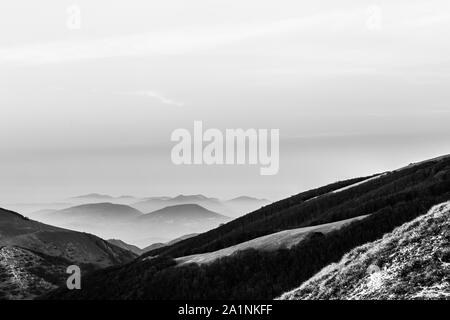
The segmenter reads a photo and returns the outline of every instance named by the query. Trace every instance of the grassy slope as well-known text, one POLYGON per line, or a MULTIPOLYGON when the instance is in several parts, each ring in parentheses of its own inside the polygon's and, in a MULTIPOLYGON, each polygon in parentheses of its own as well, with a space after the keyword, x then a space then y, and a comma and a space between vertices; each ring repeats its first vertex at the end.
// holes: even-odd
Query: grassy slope
POLYGON ((61 257, 73 262, 81 264, 92 264, 100 267, 104 267, 127 262, 132 260, 137 256, 128 251, 117 247, 93 235, 59 228, 48 225, 31 220, 11 211, 0 209, 0 246, 13 246, 25 248, 51 256, 61 257))
POLYGON ((392 171, 353 187, 333 193, 332 191, 341 189, 368 179, 369 177, 353 179, 328 185, 324 187, 304 192, 290 198, 276 202, 210 231, 171 246, 153 250, 144 255, 149 256, 161 254, 173 257, 178 257, 214 251, 269 234, 288 229, 298 228, 337 221, 375 212, 403 201, 408 201, 413 198, 425 198, 436 187, 440 184, 450 184, 450 156, 445 156, 405 167, 400 170, 392 171))
POLYGON ((339 262, 326 267, 316 275, 296 289, 283 295, 281 299, 295 300, 312 299, 450 299, 450 201, 434 207, 426 214, 397 228, 391 233, 387 234, 380 240, 357 247, 344 256, 339 262))
POLYGON ((281 249, 289 249, 297 244, 309 235, 313 233, 318 233, 325 234, 339 229, 355 220, 363 219, 367 216, 358 217, 331 223, 308 227, 287 230, 250 240, 236 245, 212 252, 182 257, 175 259, 180 265, 192 263, 202 264, 205 263, 210 263, 222 258, 233 255, 241 251, 252 249, 260 251, 275 251, 281 249))
POLYGON ((51 257, 47 256, 21 248, 15 247, 0 247, 0 299, 30 299, 40 295, 62 284, 66 276, 65 271, 70 262, 64 259, 51 257))
MULTIPOLYGON (((253 234, 245 230, 251 231, 258 223, 267 221, 273 217, 278 217, 285 212, 297 207, 308 200, 327 194, 332 191, 367 179, 369 177, 362 177, 333 183, 326 186, 300 193, 291 197, 273 203, 230 222, 213 230, 201 234, 195 237, 182 241, 169 247, 161 248, 147 252, 144 256, 150 256, 163 254, 175 257, 192 254, 212 251, 224 248, 255 238, 287 229, 288 228, 264 228, 253 234)), ((296 228, 299 224, 292 224, 289 228, 296 228)))

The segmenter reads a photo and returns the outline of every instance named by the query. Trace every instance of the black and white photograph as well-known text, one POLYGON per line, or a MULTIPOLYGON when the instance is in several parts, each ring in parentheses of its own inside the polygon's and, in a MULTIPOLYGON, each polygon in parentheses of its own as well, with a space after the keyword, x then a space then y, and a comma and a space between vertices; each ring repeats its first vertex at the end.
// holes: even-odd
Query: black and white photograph
POLYGON ((5 0, 0 3, 0 307, 13 301, 34 300, 49 307, 65 301, 144 301, 141 306, 166 305, 164 313, 190 319, 241 317, 265 319, 287 306, 292 310, 308 301, 360 301, 450 300, 450 2, 446 0, 321 0, 317 1, 275 0, 5 0))

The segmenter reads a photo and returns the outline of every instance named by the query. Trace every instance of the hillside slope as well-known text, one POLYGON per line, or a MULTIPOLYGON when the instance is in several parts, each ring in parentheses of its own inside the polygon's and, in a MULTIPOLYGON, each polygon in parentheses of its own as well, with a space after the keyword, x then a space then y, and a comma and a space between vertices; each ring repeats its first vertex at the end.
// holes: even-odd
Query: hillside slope
POLYGON ((450 299, 450 201, 434 207, 426 214, 397 228, 391 233, 387 234, 380 240, 357 247, 344 256, 340 262, 329 265, 298 288, 281 296, 281 299, 295 300, 314 299, 427 299, 450 299))
POLYGON ((46 256, 42 254, 21 248, 15 247, 0 247, 0 300, 14 300, 31 299, 45 293, 63 283, 66 277, 65 270, 71 263, 65 259, 46 256))
POLYGON ((281 249, 289 249, 296 245, 310 234, 315 233, 325 234, 337 230, 353 221, 363 219, 368 216, 360 216, 358 217, 331 223, 303 228, 293 229, 282 231, 244 242, 237 245, 225 248, 217 251, 181 257, 174 260, 181 265, 185 264, 194 263, 200 264, 212 262, 222 258, 227 257, 242 251, 251 249, 261 251, 275 251, 281 249))
POLYGON ((166 243, 154 243, 142 249, 143 253, 164 247, 164 246, 168 246, 172 245, 176 243, 187 239, 199 235, 196 233, 191 233, 193 234, 189 234, 178 237, 166 243))
POLYGON ((107 241, 112 244, 118 247, 132 252, 136 254, 137 255, 141 255, 144 251, 140 248, 136 246, 129 244, 119 239, 108 239, 107 241))
POLYGON ((0 209, 0 246, 19 247, 38 252, 51 256, 63 258, 75 263, 82 264, 90 264, 100 267, 105 267, 128 262, 134 259, 137 256, 130 252, 115 246, 102 239, 90 234, 77 232, 48 225, 35 221, 29 219, 17 213, 11 211, 0 209))

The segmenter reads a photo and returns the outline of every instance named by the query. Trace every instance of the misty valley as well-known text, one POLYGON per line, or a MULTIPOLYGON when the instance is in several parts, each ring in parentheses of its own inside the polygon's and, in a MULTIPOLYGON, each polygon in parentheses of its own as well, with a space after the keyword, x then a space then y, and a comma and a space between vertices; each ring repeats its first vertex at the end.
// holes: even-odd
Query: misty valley
MULTIPOLYGON (((450 257, 450 156, 444 156, 415 163, 394 170, 336 182, 271 203, 267 200, 246 196, 225 200, 199 195, 136 198, 131 196, 117 197, 101 194, 91 194, 64 199, 73 205, 67 208, 40 209, 25 216, 12 210, 0 209, 0 299, 148 299, 153 300, 306 299, 336 298, 379 299, 448 299, 450 288, 448 281, 450 257), (79 274, 66 274, 70 265, 72 270, 80 270, 79 274), (69 288, 66 284, 69 275, 73 285, 69 288), (151 239, 169 237, 158 242, 151 239), (324 287, 324 282, 333 284, 324 287)), ((227 309, 230 314, 260 311, 244 307, 227 309)), ((198 312, 211 314, 209 309, 186 308, 183 313, 198 312)), ((29 210, 39 209, 25 206, 29 210)))

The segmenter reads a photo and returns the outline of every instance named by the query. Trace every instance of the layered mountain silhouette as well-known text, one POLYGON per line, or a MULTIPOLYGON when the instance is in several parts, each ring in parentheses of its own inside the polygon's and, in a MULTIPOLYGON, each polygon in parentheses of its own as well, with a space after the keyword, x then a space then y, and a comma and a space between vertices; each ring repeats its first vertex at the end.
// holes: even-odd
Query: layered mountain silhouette
POLYGON ((35 219, 42 222, 60 227, 78 231, 91 233, 103 238, 118 238, 128 240, 130 239, 126 237, 121 238, 131 228, 127 226, 143 213, 129 206, 125 205, 109 203, 93 203, 75 206, 60 210, 47 210, 35 212, 31 216, 35 219), (123 233, 119 232, 123 229, 123 233))
POLYGON ((139 221, 143 223, 150 221, 156 221, 160 222, 173 223, 173 221, 177 221, 189 223, 195 223, 195 221, 213 220, 222 221, 222 222, 228 220, 229 218, 225 216, 211 211, 204 208, 199 205, 195 204, 181 204, 183 205, 178 205, 166 207, 162 209, 143 215, 139 217, 139 221))
POLYGON ((116 197, 110 195, 104 194, 95 193, 91 193, 91 194, 82 195, 73 197, 69 199, 68 200, 73 203, 85 204, 94 203, 99 203, 106 202, 118 204, 130 204, 140 200, 132 196, 126 195, 124 195, 116 197))
POLYGON ((229 217, 213 212, 195 204, 184 204, 167 207, 138 217, 131 224, 133 233, 142 235, 145 234, 156 236, 164 236, 170 239, 178 238, 188 234, 199 233, 219 227, 222 224, 232 220, 229 217))
MULTIPOLYGON (((61 288, 44 297, 53 299, 273 299, 300 286, 328 265, 339 262, 345 254, 366 243, 377 241, 386 234, 428 212, 433 206, 450 200, 450 156, 444 156, 414 164, 395 170, 334 183, 296 195, 274 203, 199 235, 147 252, 126 266, 92 273, 85 278, 83 291, 73 292, 61 288), (112 280, 115 284, 114 289, 109 288, 112 280)), ((449 290, 441 284, 437 275, 442 274, 442 265, 435 264, 435 260, 425 263, 420 258, 416 265, 404 268, 404 279, 416 279, 418 288, 428 283, 431 289, 444 292, 440 295, 421 295, 422 299, 428 297, 442 298, 449 290), (414 274, 433 275, 432 279, 417 280, 414 274)), ((448 237, 445 225, 442 229, 435 223, 425 224, 432 229, 420 227, 421 223, 416 221, 396 230, 394 234, 409 232, 411 226, 419 227, 418 252, 430 252, 437 247, 441 240, 448 237), (426 241, 431 241, 431 247, 426 247, 426 241)), ((403 245, 398 245, 385 250, 394 257, 401 257, 399 264, 403 266, 414 260, 414 250, 402 251, 403 245)), ((380 253, 386 260, 375 263, 381 269, 393 262, 380 253)), ((436 251, 437 259, 446 263, 447 252, 436 251)), ((358 260, 360 256, 357 249, 351 256, 358 260)), ((413 237, 413 233, 397 243, 413 237)), ((365 267, 367 262, 360 252, 365 267)), ((407 299, 415 295, 405 295, 407 299)), ((349 284, 353 284, 351 277, 349 284)))
POLYGON ((269 203, 268 200, 244 196, 229 200, 222 200, 202 195, 180 195, 173 197, 166 196, 142 198, 127 195, 121 196, 112 196, 107 194, 91 193, 66 199, 62 202, 48 203, 29 203, 7 204, 5 208, 18 210, 17 212, 25 213, 37 221, 73 230, 91 233, 106 239, 119 239, 124 242, 143 248, 155 249, 164 246, 173 239, 187 234, 200 233, 210 230, 236 217, 259 208, 269 203), (151 218, 146 218, 142 220, 134 219, 135 217, 154 212, 151 218), (162 224, 161 228, 154 224, 162 224))
POLYGON ((90 219, 103 221, 107 219, 110 220, 124 220, 137 217, 143 214, 139 211, 129 206, 125 205, 115 204, 106 202, 104 203, 100 203, 86 204, 72 207, 61 210, 53 211, 46 213, 47 217, 53 219, 60 219, 64 221, 72 220, 85 219, 90 219))
MULTIPOLYGON (((228 222, 230 218, 206 209, 197 204, 186 204, 171 206, 145 214, 131 206, 111 203, 92 203, 75 206, 61 210, 42 210, 33 214, 34 218, 42 222, 61 227, 79 231, 92 233, 103 238, 119 239, 125 242, 146 247, 154 241, 149 242, 149 238, 168 239, 163 243, 187 234, 203 232, 216 227, 223 223, 228 222)), ((153 249, 159 246, 154 246, 153 249)))
POLYGON ((102 200, 100 201, 110 200, 114 198, 114 197, 104 194, 93 193, 89 194, 72 197, 71 199, 79 200, 86 200, 90 201, 95 200, 102 200))
POLYGON ((270 203, 269 200, 256 198, 247 196, 243 196, 228 200, 222 200, 217 198, 209 197, 200 194, 194 195, 180 195, 173 197, 165 196, 141 198, 128 195, 117 196, 113 196, 106 194, 93 193, 71 197, 60 202, 25 203, 8 203, 0 205, 4 208, 32 216, 34 216, 54 210, 60 210, 81 205, 85 205, 107 203, 122 205, 128 205, 144 213, 152 212, 166 207, 184 204, 197 204, 211 211, 230 217, 238 217, 262 207, 270 203))
POLYGON ((255 210, 269 203, 269 200, 263 199, 259 199, 246 196, 224 201, 217 198, 213 198, 202 195, 179 195, 175 197, 151 197, 139 202, 132 204, 133 207, 138 209, 143 212, 149 212, 158 210, 165 207, 186 204, 197 204, 211 211, 219 213, 226 216, 233 217, 241 216, 247 213, 255 210))

